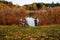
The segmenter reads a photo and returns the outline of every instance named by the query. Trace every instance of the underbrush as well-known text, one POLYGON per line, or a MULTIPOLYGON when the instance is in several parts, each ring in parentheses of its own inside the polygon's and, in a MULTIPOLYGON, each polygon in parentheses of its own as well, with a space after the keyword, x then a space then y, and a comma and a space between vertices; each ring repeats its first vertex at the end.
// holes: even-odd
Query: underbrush
POLYGON ((0 25, 0 40, 60 40, 60 25, 47 25, 43 26, 31 27, 21 27, 17 25, 10 25, 12 26, 6 25, 0 25))

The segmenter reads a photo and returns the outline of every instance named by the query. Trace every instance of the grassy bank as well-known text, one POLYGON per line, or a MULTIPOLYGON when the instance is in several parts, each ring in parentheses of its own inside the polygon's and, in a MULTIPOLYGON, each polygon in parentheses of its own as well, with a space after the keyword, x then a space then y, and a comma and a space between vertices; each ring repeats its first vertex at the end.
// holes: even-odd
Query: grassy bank
POLYGON ((0 40, 60 40, 60 25, 47 25, 43 26, 31 27, 21 27, 17 25, 13 25, 9 26, 10 25, 3 25, 5 26, 1 25, 0 26, 0 40))

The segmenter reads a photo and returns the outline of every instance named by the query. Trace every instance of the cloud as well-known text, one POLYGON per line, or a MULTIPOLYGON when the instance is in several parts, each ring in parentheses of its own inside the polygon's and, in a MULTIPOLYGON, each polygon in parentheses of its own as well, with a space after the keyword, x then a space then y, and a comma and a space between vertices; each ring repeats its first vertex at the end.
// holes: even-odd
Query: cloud
POLYGON ((22 6, 23 5, 27 4, 31 4, 35 2, 39 3, 38 2, 50 3, 54 2, 55 3, 59 2, 60 4, 60 1, 58 0, 6 0, 9 1, 13 2, 13 4, 17 4, 22 6))

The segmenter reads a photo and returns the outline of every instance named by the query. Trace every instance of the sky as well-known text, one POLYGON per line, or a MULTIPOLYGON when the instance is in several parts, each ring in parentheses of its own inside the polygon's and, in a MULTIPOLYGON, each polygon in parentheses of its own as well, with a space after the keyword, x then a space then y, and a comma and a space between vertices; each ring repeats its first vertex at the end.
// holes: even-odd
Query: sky
POLYGON ((35 2, 38 3, 42 2, 45 3, 53 3, 51 2, 58 3, 56 2, 60 3, 60 0, 5 0, 11 2, 14 4, 16 4, 22 6, 27 4, 31 4, 35 2))

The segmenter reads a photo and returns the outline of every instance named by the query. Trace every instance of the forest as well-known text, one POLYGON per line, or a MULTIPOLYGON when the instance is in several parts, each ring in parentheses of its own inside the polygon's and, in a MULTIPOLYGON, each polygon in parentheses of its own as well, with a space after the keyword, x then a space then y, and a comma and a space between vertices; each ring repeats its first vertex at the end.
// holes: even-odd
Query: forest
POLYGON ((51 4, 47 3, 49 4, 43 3, 35 3, 22 6, 17 5, 13 5, 13 3, 11 2, 4 1, 0 1, 0 24, 3 25, 17 24, 19 24, 19 18, 21 18, 25 19, 25 17, 29 16, 35 18, 33 17, 37 17, 39 20, 38 26, 39 25, 43 25, 56 24, 60 24, 60 3, 56 3, 56 5, 53 1, 51 4))

